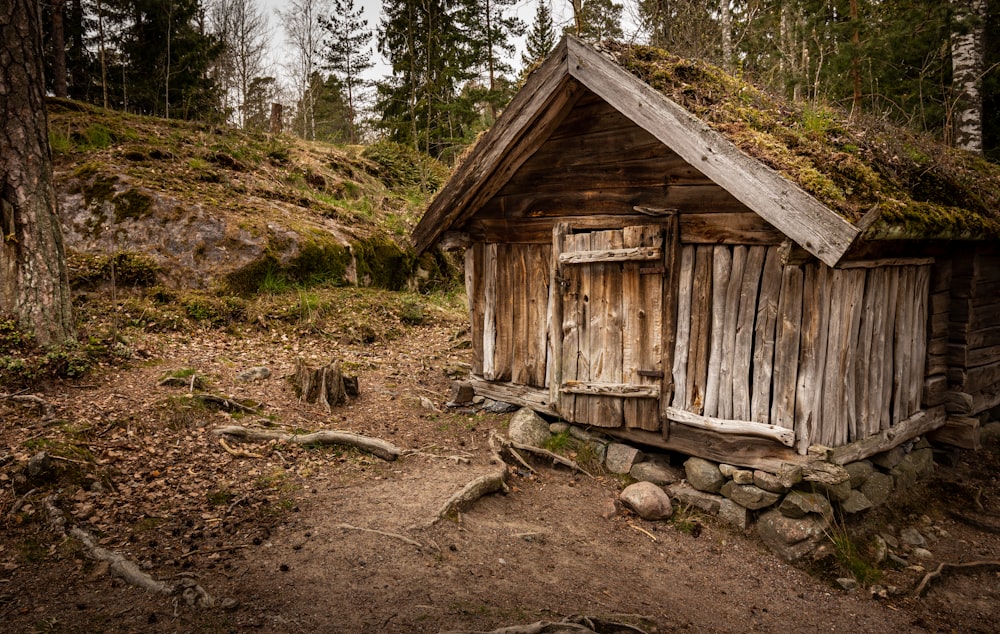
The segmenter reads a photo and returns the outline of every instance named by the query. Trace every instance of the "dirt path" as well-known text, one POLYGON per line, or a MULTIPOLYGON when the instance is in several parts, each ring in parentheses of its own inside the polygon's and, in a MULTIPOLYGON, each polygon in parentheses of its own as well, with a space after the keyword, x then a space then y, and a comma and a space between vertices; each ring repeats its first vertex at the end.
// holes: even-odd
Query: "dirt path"
MULTIPOLYGON (((155 335, 141 343, 148 359, 40 392, 58 411, 54 420, 21 405, 0 401, 0 448, 12 457, 0 469, 4 531, 0 541, 0 621, 5 631, 212 631, 435 632, 451 629, 488 629, 579 614, 632 623, 650 632, 981 631, 992 631, 999 615, 1000 583, 992 572, 944 582, 920 602, 908 597, 920 571, 892 571, 883 582, 900 588, 889 600, 874 600, 863 590, 849 593, 774 558, 752 534, 740 534, 683 508, 673 523, 648 523, 628 516, 602 517, 622 485, 614 477, 590 478, 542 466, 537 476, 514 478, 510 494, 486 497, 457 521, 431 522, 449 495, 490 467, 486 439, 506 424, 506 416, 423 409, 419 396, 440 406, 447 397, 447 372, 466 358, 460 322, 449 320, 411 329, 392 342, 344 344, 315 333, 229 336, 216 331, 180 336, 155 335), (29 495, 15 513, 8 512, 24 493, 17 468, 39 449, 58 457, 46 484, 71 522, 93 533, 105 547, 126 554, 159 580, 191 575, 228 607, 200 611, 125 585, 84 556, 79 544, 49 529, 37 495, 29 495), (252 455, 237 455, 220 445, 210 430, 232 422, 307 430, 332 427, 380 437, 421 453, 388 463, 352 450, 255 443, 235 447, 252 455), (362 398, 331 413, 298 403, 285 377, 300 354, 342 358, 361 378, 362 398), (157 385, 165 371, 194 368, 216 393, 263 403, 260 416, 241 417, 194 406, 186 389, 157 385), (270 367, 273 376, 260 382, 239 382, 235 375, 253 365, 270 367), (468 456, 469 465, 448 457, 468 456)), ((998 537, 946 520, 929 502, 925 507, 952 535, 931 548, 942 558, 1000 557, 998 537)), ((998 488, 989 473, 966 473, 989 505, 998 488)))

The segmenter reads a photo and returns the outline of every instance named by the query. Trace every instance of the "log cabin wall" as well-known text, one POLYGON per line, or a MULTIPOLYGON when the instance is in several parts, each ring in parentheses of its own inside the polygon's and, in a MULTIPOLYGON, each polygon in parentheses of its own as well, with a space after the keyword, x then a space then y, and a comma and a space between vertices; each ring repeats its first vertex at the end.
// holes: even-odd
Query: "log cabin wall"
POLYGON ((782 266, 778 247, 685 245, 682 252, 673 374, 674 382, 673 407, 714 418, 749 421, 794 429, 798 452, 804 453, 812 443, 835 448, 895 426, 920 411, 927 349, 928 292, 931 274, 929 264, 832 269, 819 262, 782 266))
POLYGON ((951 264, 950 305, 948 315, 947 378, 949 386, 947 409, 950 414, 971 417, 980 417, 1000 405, 1000 251, 994 245, 977 245, 957 249, 951 264))

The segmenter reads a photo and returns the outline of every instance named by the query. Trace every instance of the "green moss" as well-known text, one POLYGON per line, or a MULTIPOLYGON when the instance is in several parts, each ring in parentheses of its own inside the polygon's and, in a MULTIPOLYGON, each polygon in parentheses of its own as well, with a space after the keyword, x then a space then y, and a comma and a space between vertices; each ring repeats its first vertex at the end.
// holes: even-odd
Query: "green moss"
POLYGON ((118 181, 118 176, 111 176, 98 172, 94 167, 94 176, 87 184, 83 185, 82 190, 86 204, 89 206, 95 203, 101 203, 112 200, 116 193, 115 186, 118 181))
POLYGON ((352 246, 356 262, 359 284, 392 290, 401 290, 405 288, 414 269, 415 258, 412 252, 404 251, 394 242, 388 239, 376 236, 360 241, 352 246))
POLYGON ((72 253, 66 255, 71 284, 75 287, 89 287, 112 282, 119 286, 138 286, 145 287, 154 285, 157 280, 157 275, 160 269, 156 262, 147 254, 129 251, 120 251, 111 255, 72 253))
POLYGON ((118 224, 127 219, 139 219, 147 216, 151 213, 153 201, 152 196, 133 188, 115 195, 113 201, 115 208, 115 219, 118 224))

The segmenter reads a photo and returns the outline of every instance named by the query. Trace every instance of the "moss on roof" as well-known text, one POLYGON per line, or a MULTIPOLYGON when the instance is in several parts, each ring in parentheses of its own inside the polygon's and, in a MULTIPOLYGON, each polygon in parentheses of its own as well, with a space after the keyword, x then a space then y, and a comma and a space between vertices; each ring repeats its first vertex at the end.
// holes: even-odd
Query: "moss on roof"
POLYGON ((604 43, 600 49, 611 56, 619 65, 707 123, 749 155, 781 173, 854 224, 874 210, 876 220, 868 226, 865 236, 871 239, 900 238, 1000 238, 1000 167, 972 154, 943 145, 926 136, 873 119, 852 120, 837 108, 805 108, 764 92, 712 65, 681 58, 650 46, 604 43))

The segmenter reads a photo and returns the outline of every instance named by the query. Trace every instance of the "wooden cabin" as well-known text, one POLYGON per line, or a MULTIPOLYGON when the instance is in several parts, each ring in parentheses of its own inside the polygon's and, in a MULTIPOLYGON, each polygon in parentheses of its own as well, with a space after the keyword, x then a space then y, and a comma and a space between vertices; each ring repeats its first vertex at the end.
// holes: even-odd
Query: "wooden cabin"
MULTIPOLYGON (((435 246, 464 248, 472 337, 472 380, 478 393, 642 443, 718 461, 767 469, 818 457, 841 464, 881 452, 951 423, 957 443, 968 442, 977 418, 1000 404, 1000 260, 995 219, 986 211, 949 209, 960 221, 914 222, 929 203, 887 185, 848 148, 804 167, 795 156, 788 171, 768 151, 783 157, 789 150, 765 148, 752 127, 705 121, 675 101, 675 96, 718 107, 688 75, 709 75, 700 65, 657 68, 654 49, 623 46, 601 51, 568 36, 531 76, 493 127, 482 137, 430 205, 412 236, 419 252, 435 246), (670 74, 671 96, 643 80, 670 74), (823 181, 826 167, 837 173, 823 181)), ((718 91, 735 93, 749 116, 769 117, 758 92, 729 80, 718 91)))

